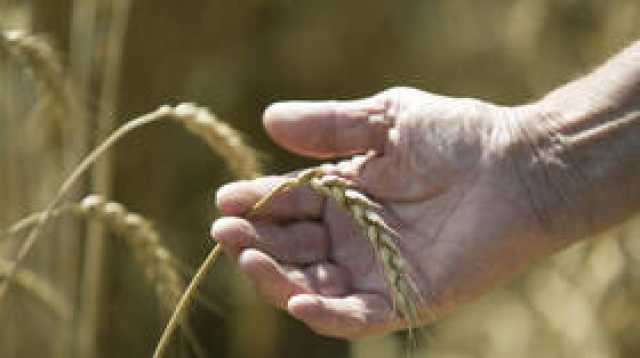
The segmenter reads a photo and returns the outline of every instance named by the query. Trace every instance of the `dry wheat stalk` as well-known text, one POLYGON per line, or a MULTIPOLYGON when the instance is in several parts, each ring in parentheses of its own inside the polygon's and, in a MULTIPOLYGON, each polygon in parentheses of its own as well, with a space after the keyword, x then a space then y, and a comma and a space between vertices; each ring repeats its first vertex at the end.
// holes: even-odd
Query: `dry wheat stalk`
MULTIPOLYGON (((58 55, 48 43, 42 37, 36 36, 20 30, 2 32, 0 36, 0 48, 5 50, 8 54, 17 59, 38 83, 42 92, 50 96, 63 96, 67 93, 66 82, 62 65, 58 55)), ((62 98, 61 102, 66 102, 67 98, 62 98)))
MULTIPOLYGON (((128 211, 122 204, 107 200, 97 195, 89 195, 83 199, 81 203, 75 207, 75 212, 88 218, 96 219, 115 232, 126 241, 135 257, 141 265, 148 280, 155 285, 156 294, 165 312, 169 314, 178 303, 186 285, 179 272, 182 265, 160 242, 159 235, 150 222, 142 216, 128 211)), ((204 350, 199 343, 188 320, 184 319, 180 323, 183 331, 197 357, 206 357, 204 350)))
MULTIPOLYGON (((94 93, 91 87, 91 72, 100 73, 100 85, 97 116, 95 119, 96 127, 94 138, 105 138, 117 125, 117 117, 112 115, 117 108, 118 87, 120 83, 124 44, 128 26, 132 1, 128 0, 110 1, 111 13, 101 70, 93 69, 93 59, 85 54, 95 52, 98 35, 94 27, 98 17, 96 13, 85 16, 80 16, 84 11, 74 11, 71 32, 75 39, 87 40, 76 43, 72 41, 70 53, 72 68, 76 73, 79 84, 87 94, 94 93), (88 28, 83 28, 86 23, 88 28)), ((102 292, 104 269, 104 262, 106 258, 106 228, 99 221, 91 220, 86 228, 86 243, 84 251, 84 269, 81 296, 81 310, 78 321, 79 343, 79 356, 97 357, 97 338, 100 334, 101 327, 100 316, 100 308, 104 303, 102 292)), ((101 193, 107 197, 111 195, 113 187, 113 155, 107 155, 92 168, 91 191, 101 193)), ((90 8, 96 11, 98 1, 74 1, 75 10, 90 8)))
MULTIPOLYGON (((334 200, 350 212, 363 231, 373 248, 382 266, 384 273, 393 302, 394 311, 409 324, 410 340, 413 340, 412 329, 418 325, 418 317, 416 302, 420 297, 406 270, 406 265, 402 256, 393 240, 395 233, 383 220, 377 212, 380 207, 364 195, 352 188, 352 183, 342 178, 326 174, 322 168, 312 168, 300 172, 297 176, 286 181, 275 187, 255 204, 245 216, 249 217, 253 216, 277 194, 283 190, 308 184, 311 188, 320 194, 334 200)), ((204 280, 208 271, 212 268, 222 251, 222 245, 218 244, 211 251, 200 267, 181 298, 158 343, 153 358, 159 358, 163 357, 178 323, 182 320, 194 297, 198 287, 204 280)))
MULTIPOLYGON (((165 312, 169 314, 178 303, 186 285, 179 272, 181 264, 160 242, 160 237, 158 233, 153 227, 152 223, 139 214, 129 212, 123 204, 107 200, 97 195, 89 195, 83 199, 76 209, 79 214, 89 218, 96 219, 115 232, 126 241, 135 257, 139 262, 148 280, 155 285, 156 294, 165 312)), ((204 350, 199 343, 188 320, 184 319, 180 324, 183 331, 197 357, 206 357, 204 350)))
MULTIPOLYGON (((169 118, 183 124, 190 132, 206 141, 209 146, 215 153, 222 154, 229 166, 236 175, 247 178, 256 177, 259 172, 255 151, 243 142, 238 132, 226 124, 220 121, 206 109, 192 104, 183 104, 174 108, 169 106, 163 106, 154 111, 129 121, 115 131, 85 157, 75 168, 60 187, 54 198, 43 211, 30 219, 34 221, 30 232, 18 251, 16 259, 7 269, 6 278, 0 285, 0 301, 3 298, 18 268, 42 234, 45 226, 58 208, 63 199, 70 191, 79 178, 102 156, 114 145, 126 135, 137 128, 169 118)), ((169 291, 167 296, 171 297, 170 301, 180 297, 169 291)), ((111 205, 111 210, 120 210, 115 205, 111 205)), ((127 227, 122 222, 114 222, 114 224, 123 224, 122 229, 127 227)), ((117 219, 117 215, 104 217, 117 219)), ((177 325, 180 320, 176 320, 173 325, 177 325)))
MULTIPOLYGON (((138 261, 145 270, 145 275, 150 282, 155 285, 157 295, 167 313, 175 307, 186 285, 180 273, 188 273, 192 270, 170 253, 162 244, 159 239, 160 237, 150 221, 138 214, 130 212, 120 203, 109 201, 97 195, 88 195, 80 203, 63 205, 50 212, 50 217, 55 218, 71 213, 89 219, 96 219, 124 239, 138 261)), ((17 236, 21 232, 37 225, 42 213, 35 213, 24 218, 13 225, 0 236, 4 239, 17 236)), ((204 351, 198 344, 189 324, 183 324, 182 328, 197 357, 205 357, 204 351)), ((219 308, 205 297, 197 295, 195 298, 208 309, 215 312, 220 312, 219 308)), ((0 271, 6 272, 11 265, 7 263, 0 271)))
MULTIPOLYGON (((57 179, 48 180, 62 174, 55 171, 61 165, 67 171, 77 162, 79 155, 85 151, 87 140, 87 125, 81 121, 81 114, 85 113, 85 108, 71 81, 65 77, 65 69, 59 52, 55 50, 46 37, 18 30, 0 33, 0 49, 7 53, 35 82, 36 96, 35 107, 31 110, 27 120, 22 120, 20 124, 30 126, 24 129, 30 134, 30 144, 29 149, 28 158, 49 175, 32 179, 30 193, 34 193, 38 201, 47 200, 55 188, 57 179)), ((73 260, 66 260, 63 255, 76 255, 79 236, 79 227, 70 223, 65 223, 56 229, 58 238, 56 247, 64 247, 64 254, 54 247, 46 251, 48 255, 55 255, 59 278, 57 282, 72 291, 76 284, 74 278, 78 268, 73 260)), ((10 268, 6 282, 0 285, 0 301, 3 297, 12 276, 10 268)), ((79 188, 75 188, 69 193, 75 196, 80 192, 79 188)), ((18 257, 14 263, 19 266, 22 258, 18 257)))
MULTIPOLYGON (((49 213, 50 217, 55 218, 67 213, 72 213, 90 219, 96 219, 124 239, 134 255, 144 269, 147 279, 155 285, 157 294, 165 309, 169 310, 173 309, 186 285, 181 277, 180 272, 185 270, 184 265, 165 248, 160 241, 159 235, 149 220, 138 214, 130 212, 120 203, 109 201, 98 195, 88 195, 80 203, 63 205, 49 213)), ((6 231, 3 236, 13 236, 37 224, 42 213, 35 213, 19 221, 6 231)), ((7 263, 2 271, 7 272, 11 265, 7 263)))
POLYGON ((12 267, 7 275, 7 279, 0 284, 0 301, 3 299, 14 271, 23 261, 39 238, 51 214, 69 192, 77 181, 95 162, 126 135, 136 129, 164 119, 171 118, 181 123, 197 136, 205 140, 215 153, 224 153, 229 165, 234 168, 245 177, 255 177, 259 171, 254 151, 241 140, 237 131, 219 121, 205 109, 189 104, 184 104, 175 108, 168 106, 162 106, 154 111, 136 118, 126 123, 117 129, 81 161, 60 187, 54 198, 40 215, 37 224, 33 226, 29 235, 20 247, 16 258, 12 267), (224 145, 216 145, 217 140, 222 141, 224 145))
POLYGON ((332 199, 349 211, 362 230, 374 250, 381 265, 390 291, 394 309, 400 316, 406 320, 411 329, 417 326, 418 318, 415 301, 419 296, 406 271, 406 264, 393 239, 396 235, 392 229, 387 226, 377 211, 379 207, 363 194, 351 188, 352 184, 340 177, 327 175, 319 178, 315 177, 310 179, 309 184, 313 190, 332 199))
POLYGON ((213 266, 222 252, 222 247, 219 243, 211 250, 205 260, 201 265, 189 284, 175 307, 174 311, 167 324, 156 346, 153 356, 153 358, 160 358, 164 356, 169 345, 171 338, 177 327, 185 318, 187 310, 195 298, 198 287, 204 280, 207 273, 213 266))
POLYGON ((38 214, 38 220, 31 228, 30 232, 19 248, 15 259, 9 268, 5 280, 0 283, 0 302, 4 298, 12 280, 15 272, 25 259, 35 244, 42 234, 51 217, 51 214, 73 188, 73 186, 92 164, 124 136, 135 129, 160 120, 167 117, 171 110, 169 106, 163 106, 155 111, 139 117, 125 124, 112 133, 108 138, 97 147, 81 161, 63 183, 60 187, 54 198, 41 213, 38 214))
POLYGON ((416 303, 420 296, 406 270, 406 264, 394 240, 397 235, 384 221, 378 213, 380 206, 353 188, 353 183, 343 178, 333 175, 326 175, 321 168, 312 168, 300 172, 297 176, 284 182, 275 188, 255 205, 252 212, 259 209, 275 195, 282 190, 307 184, 316 192, 335 201, 349 212, 360 227, 375 252, 377 258, 382 267, 396 313, 409 324, 410 331, 419 324, 416 303))
POLYGON ((83 149, 86 131, 83 123, 79 121, 85 111, 84 107, 80 101, 80 97, 73 87, 71 81, 67 80, 60 55, 49 43, 45 37, 18 30, 4 32, 0 34, 0 49, 7 53, 21 65, 24 71, 32 77, 36 84, 38 102, 32 112, 32 116, 41 116, 56 122, 61 129, 65 141, 72 144, 67 144, 67 148, 64 152, 63 158, 66 165, 70 166, 76 159, 78 149, 83 149))
MULTIPOLYGON (((21 269, 16 273, 15 280, 16 285, 48 308, 58 317, 66 321, 71 320, 73 311, 71 306, 67 300, 44 280, 35 273, 25 269, 21 269)), ((0 260, 0 278, 4 279, 11 264, 4 260, 0 260)))

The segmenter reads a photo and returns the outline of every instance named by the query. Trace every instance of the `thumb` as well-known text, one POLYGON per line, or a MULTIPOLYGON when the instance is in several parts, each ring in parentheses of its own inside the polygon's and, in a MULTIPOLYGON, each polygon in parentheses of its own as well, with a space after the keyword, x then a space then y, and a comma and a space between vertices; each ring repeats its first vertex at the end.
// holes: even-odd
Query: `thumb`
POLYGON ((297 154, 319 158, 327 158, 357 154, 370 150, 383 151, 388 129, 391 125, 385 118, 385 102, 380 96, 366 99, 351 101, 295 101, 275 103, 267 108, 263 116, 264 125, 271 138, 283 147, 297 154))

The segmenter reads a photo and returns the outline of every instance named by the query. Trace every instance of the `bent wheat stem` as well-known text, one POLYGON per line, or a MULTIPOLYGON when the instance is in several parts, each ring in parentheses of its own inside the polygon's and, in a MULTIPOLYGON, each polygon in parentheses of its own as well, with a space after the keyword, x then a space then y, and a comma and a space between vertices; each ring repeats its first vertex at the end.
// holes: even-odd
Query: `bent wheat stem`
POLYGON ((162 106, 156 110, 127 122, 116 130, 87 156, 81 162, 66 179, 59 189, 54 198, 39 216, 37 222, 32 228, 29 234, 20 247, 15 260, 8 269, 5 280, 0 283, 0 303, 5 296, 16 269, 21 265, 33 246, 37 242, 50 218, 51 214, 69 192, 80 177, 103 155, 124 136, 135 129, 166 118, 172 118, 181 123, 192 133, 205 140, 214 152, 229 154, 228 163, 231 168, 242 177, 256 177, 259 171, 254 151, 241 140, 237 131, 226 124, 218 120, 206 109, 190 104, 182 104, 175 108, 168 106, 162 106))
MULTIPOLYGON (((118 237, 124 239, 134 255, 144 266, 147 279, 158 286, 173 287, 170 291, 174 300, 166 300, 161 294, 162 289, 157 289, 158 295, 166 309, 170 310, 174 307, 185 284, 170 284, 178 281, 174 278, 183 275, 190 275, 193 270, 175 256, 161 244, 159 235, 148 220, 141 215, 128 211, 121 204, 109 201, 97 195, 89 195, 79 203, 61 205, 50 213, 51 218, 57 218, 65 214, 72 214, 87 219, 95 219, 102 222, 105 226, 116 233, 118 237), (167 270, 173 271, 173 273, 163 274, 167 270), (162 281, 163 277, 170 278, 162 281), (152 274, 159 271, 160 274, 152 274)), ((37 224, 41 213, 34 213, 20 220, 1 235, 3 239, 11 238, 37 224)), ((197 296, 198 302, 212 312, 221 313, 221 309, 204 296, 197 296)))
MULTIPOLYGON (((362 230, 375 252, 378 260, 382 266, 393 303, 394 311, 409 324, 409 333, 417 325, 418 317, 415 300, 420 297, 406 270, 406 265, 393 239, 396 233, 386 224, 378 213, 379 206, 364 195, 351 188, 351 182, 336 176, 326 175, 322 168, 311 168, 301 172, 295 177, 283 182, 274 188, 257 202, 248 212, 246 216, 251 217, 267 204, 275 195, 284 190, 308 184, 313 190, 324 196, 332 199, 349 211, 362 230)), ((180 300, 159 341, 153 357, 158 358, 163 357, 170 342, 171 337, 178 324, 183 318, 199 285, 204 281, 207 273, 213 266, 222 251, 222 244, 216 244, 200 267, 180 300)))
MULTIPOLYGON (((71 320, 73 311, 71 305, 66 301, 62 295, 58 292, 48 283, 32 271, 21 269, 15 274, 15 282, 22 290, 30 295, 52 311, 55 315, 65 321, 71 320)), ((0 278, 4 279, 11 263, 4 260, 0 260, 0 278)))
POLYGON ((208 272, 213 266, 222 252, 222 245, 217 244, 209 253, 204 262, 203 262, 180 299, 174 311, 163 332, 152 357, 157 358, 163 357, 169 345, 171 338, 179 323, 183 320, 188 308, 195 297, 198 287, 204 280, 208 272))
POLYGON ((335 201, 350 213, 371 245, 382 268, 396 313, 408 323, 410 330, 418 325, 418 317, 416 302, 420 297, 418 291, 406 271, 406 264, 393 238, 398 235, 387 225, 378 213, 380 207, 363 194, 352 188, 352 183, 345 179, 332 175, 325 175, 322 168, 312 168, 300 172, 296 177, 282 183, 259 201, 253 208, 251 214, 260 208, 279 192, 283 190, 307 184, 316 192, 335 201))
POLYGON ((114 132, 102 143, 96 148, 78 165, 61 186, 54 198, 40 215, 36 224, 31 230, 29 234, 20 247, 16 257, 9 267, 6 274, 6 279, 0 283, 0 303, 4 297, 14 276, 16 270, 22 263, 30 251, 41 235, 51 216, 51 211, 57 207, 76 182, 94 162, 124 136, 129 132, 147 124, 157 121, 167 116, 171 111, 170 107, 164 106, 155 111, 137 118, 125 124, 114 132))

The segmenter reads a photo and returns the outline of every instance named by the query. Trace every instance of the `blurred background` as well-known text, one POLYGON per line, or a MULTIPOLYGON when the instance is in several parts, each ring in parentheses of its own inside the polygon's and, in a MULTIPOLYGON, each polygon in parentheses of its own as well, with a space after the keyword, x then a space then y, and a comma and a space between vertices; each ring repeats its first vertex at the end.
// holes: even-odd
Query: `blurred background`
MULTIPOLYGON (((3 228, 46 205, 74 164, 115 126, 159 106, 187 101, 206 106, 243 133, 245 140, 259 151, 265 173, 280 173, 317 163, 286 153, 268 140, 260 124, 261 111, 271 102, 288 99, 342 99, 368 96, 391 86, 411 86, 446 95, 476 97, 506 105, 532 101, 565 82, 583 74, 640 36, 640 3, 636 0, 522 0, 326 1, 256 0, 235 1, 103 0, 0 0, 0 31, 24 30, 53 47, 45 73, 64 78, 65 86, 59 90, 71 97, 66 106, 56 105, 56 94, 43 92, 43 80, 10 51, 0 49, 0 223, 3 228)), ((640 221, 632 221, 600 237, 571 248, 542 263, 512 283, 430 327, 414 356, 445 358, 500 357, 640 357, 640 221)), ((0 305, 0 357, 150 357, 165 321, 154 291, 126 245, 98 227, 69 218, 55 221, 23 267, 53 288, 70 311, 68 318, 53 314, 22 290, 12 289, 0 305)), ((212 205, 215 189, 233 178, 220 156, 212 155, 203 143, 169 124, 149 127, 126 138, 70 196, 70 201, 95 190, 152 219, 165 246, 188 265, 196 268, 213 245, 206 232, 216 213, 212 205)), ((263 304, 230 263, 223 259, 216 267, 202 292, 218 309, 195 305, 189 317, 206 357, 401 357, 406 344, 402 334, 373 338, 351 343, 315 335, 301 324, 263 304)), ((178 337, 168 353, 175 357, 198 357, 190 341, 178 337)), ((19 240, 0 240, 1 260, 13 260, 19 240)))

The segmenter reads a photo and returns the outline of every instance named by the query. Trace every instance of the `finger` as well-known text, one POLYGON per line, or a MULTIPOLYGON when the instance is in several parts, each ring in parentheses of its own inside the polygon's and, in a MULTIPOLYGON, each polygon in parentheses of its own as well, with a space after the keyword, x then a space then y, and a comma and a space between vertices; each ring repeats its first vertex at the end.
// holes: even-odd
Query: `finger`
POLYGON ((246 249, 241 252, 238 261, 240 268, 245 272, 256 288, 269 302, 280 308, 286 308, 289 300, 293 295, 304 294, 320 294, 329 297, 346 295, 350 288, 349 275, 344 268, 328 262, 319 263, 303 269, 298 266, 291 266, 281 265, 264 253, 253 249, 246 249))
POLYGON ((237 259, 241 251, 245 248, 252 246, 257 235, 255 228, 251 223, 244 219, 235 217, 223 217, 216 220, 212 225, 210 232, 212 238, 222 244, 225 252, 234 259, 237 259))
POLYGON ((379 294, 356 294, 340 298, 322 296, 315 294, 298 294, 290 298, 287 305, 288 312, 305 323, 313 330, 320 334, 351 339, 386 331, 392 326, 394 315, 392 309, 387 300, 379 294))
POLYGON ((287 270, 266 254, 260 251, 250 248, 242 251, 238 258, 238 265, 243 270, 259 292, 263 295, 266 300, 276 306, 284 309, 288 300, 292 295, 304 293, 312 293, 313 291, 307 279, 302 271, 298 270, 287 270))
POLYGON ((386 133, 391 124, 384 118, 385 104, 382 97, 377 96, 368 99, 352 101, 326 101, 322 102, 300 101, 283 102, 274 104, 267 108, 263 116, 264 125, 271 138, 285 148, 297 154, 320 158, 327 158, 339 156, 347 156, 372 150, 382 151, 386 138, 386 133))
POLYGON ((235 217, 226 217, 218 219, 212 226, 211 235, 218 241, 222 243, 234 259, 242 249, 252 247, 269 254, 281 263, 298 264, 308 264, 326 260, 329 246, 329 238, 324 226, 319 223, 307 221, 300 221, 282 225, 266 223, 252 223, 244 219, 235 217))
MULTIPOLYGON (((255 213, 255 217, 276 220, 316 219, 321 217, 323 210, 324 199, 307 186, 303 186, 281 191, 268 201, 265 206, 255 213)), ((224 215, 235 216, 245 215, 253 206, 259 200, 271 192, 273 188, 287 180, 285 176, 274 176, 260 178, 253 180, 239 181, 228 184, 219 189, 216 194, 216 205, 224 215)))

